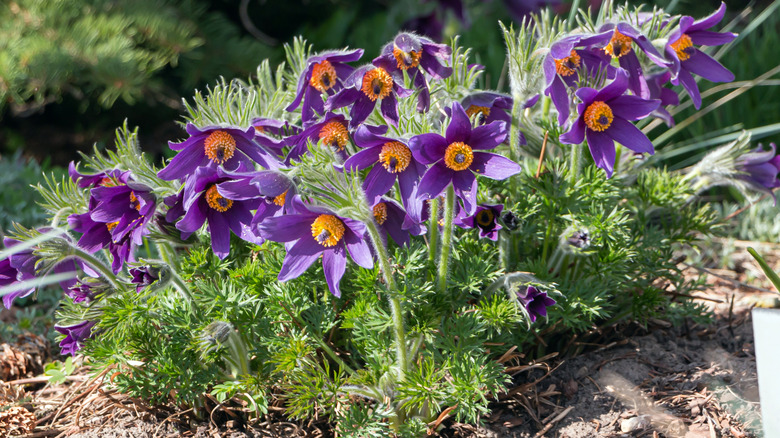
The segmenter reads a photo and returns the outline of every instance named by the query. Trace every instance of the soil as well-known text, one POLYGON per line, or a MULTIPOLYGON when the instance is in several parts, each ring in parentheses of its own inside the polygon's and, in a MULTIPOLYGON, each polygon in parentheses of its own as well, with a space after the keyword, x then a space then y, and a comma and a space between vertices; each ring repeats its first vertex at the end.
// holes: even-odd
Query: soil
MULTIPOLYGON (((590 351, 568 358, 551 357, 544 360, 510 367, 516 384, 491 405, 492 412, 480 426, 455 423, 444 415, 437 433, 443 437, 475 438, 598 437, 762 437, 760 410, 750 310, 757 305, 777 305, 776 294, 739 283, 734 272, 710 275, 711 286, 697 298, 712 310, 714 318, 710 325, 698 325, 690 321, 676 328, 664 321, 653 321, 644 327, 634 324, 623 325, 601 334, 602 344, 592 345, 590 351)), ((60 386, 47 386, 32 393, 31 407, 38 419, 36 431, 27 437, 64 436, 83 438, 110 437, 331 437, 336 436, 325 422, 293 423, 283 419, 280 408, 257 422, 247 425, 240 417, 215 405, 209 422, 194 423, 186 410, 145 406, 142 402, 114 392, 95 382, 110 378, 110 374, 87 381, 86 374, 60 386)))

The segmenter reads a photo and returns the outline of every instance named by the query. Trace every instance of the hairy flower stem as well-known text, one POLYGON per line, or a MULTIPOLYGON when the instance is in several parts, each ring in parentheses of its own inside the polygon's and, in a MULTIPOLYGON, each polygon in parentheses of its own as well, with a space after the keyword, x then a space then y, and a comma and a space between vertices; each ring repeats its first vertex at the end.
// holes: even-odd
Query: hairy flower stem
POLYGON ((71 246, 71 254, 76 257, 81 259, 95 269, 101 273, 114 289, 118 289, 118 281, 116 277, 109 267, 108 267, 96 257, 78 248, 71 246))
POLYGON ((572 186, 575 185, 580 176, 581 170, 581 164, 582 152, 586 144, 584 143, 577 145, 572 145, 570 156, 569 181, 572 186))
MULTIPOLYGON (((515 162, 520 162, 520 119, 524 104, 518 95, 513 98, 513 104, 511 118, 511 124, 509 136, 509 145, 510 159, 515 162)), ((512 178, 510 182, 510 187, 513 193, 518 193, 519 190, 517 178, 512 178)))
POLYGON ((430 212, 428 236, 429 240, 429 260, 430 264, 434 263, 438 251, 439 235, 440 234, 438 220, 440 205, 440 201, 438 197, 430 200, 430 212))
POLYGON ((398 366, 399 380, 404 380, 408 370, 408 366, 402 305, 398 296, 399 292, 391 268, 388 252, 374 221, 366 221, 367 228, 369 232, 371 240, 377 255, 385 282, 390 293, 389 298, 395 334, 398 366))
POLYGON ((437 292, 442 293, 446 292, 448 267, 451 250, 451 243, 453 231, 453 222, 455 202, 455 197, 453 185, 451 183, 448 187, 445 200, 444 221, 442 235, 440 259, 438 270, 437 287, 437 292))

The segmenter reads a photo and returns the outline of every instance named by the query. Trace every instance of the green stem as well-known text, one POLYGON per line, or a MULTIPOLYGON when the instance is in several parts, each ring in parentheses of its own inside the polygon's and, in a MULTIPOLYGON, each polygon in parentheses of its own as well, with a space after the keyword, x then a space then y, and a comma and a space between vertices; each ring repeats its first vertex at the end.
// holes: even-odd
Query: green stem
POLYGON ((438 215, 439 217, 440 201, 438 197, 430 200, 430 212, 428 236, 429 244, 429 260, 430 264, 433 264, 438 250, 439 232, 438 215))
POLYGON ((440 261, 438 269, 437 290, 440 293, 445 293, 447 284, 448 264, 450 256, 453 227, 453 222, 455 199, 454 189, 451 183, 447 190, 445 202, 444 221, 442 236, 440 261))
POLYGON ((188 286, 186 284, 176 272, 171 268, 170 270, 171 280, 176 287, 188 301, 197 314, 200 314, 201 310, 195 301, 188 286))
POLYGON ((570 157, 569 181, 572 186, 576 184, 577 180, 579 179, 581 168, 581 161, 582 151, 584 147, 584 143, 577 145, 572 145, 570 157))
POLYGON ((553 221, 548 219, 548 225, 546 230, 544 239, 543 244, 542 259, 546 264, 547 260, 547 256, 549 248, 550 234, 551 236, 553 225, 553 221))
POLYGON ((111 270, 101 261, 92 255, 87 253, 82 250, 75 247, 71 247, 71 252, 74 256, 79 258, 101 273, 114 289, 118 289, 118 282, 117 278, 111 270))
POLYGON ((393 275, 391 268, 389 256, 383 240, 377 228, 376 224, 372 219, 365 222, 372 242, 377 255, 385 282, 389 291, 389 299, 394 329, 397 354, 399 381, 403 381, 408 371, 407 348, 405 338, 405 331, 403 319, 403 312, 401 302, 398 295, 398 288, 393 275))

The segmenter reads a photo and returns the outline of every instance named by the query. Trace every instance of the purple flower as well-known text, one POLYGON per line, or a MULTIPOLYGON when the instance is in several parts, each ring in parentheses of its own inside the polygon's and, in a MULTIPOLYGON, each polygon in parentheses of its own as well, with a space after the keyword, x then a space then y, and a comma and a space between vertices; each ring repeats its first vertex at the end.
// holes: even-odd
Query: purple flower
POLYGON ((200 168, 186 181, 183 196, 184 217, 176 223, 176 227, 183 232, 184 239, 198 230, 207 222, 213 251, 220 259, 224 259, 230 252, 230 234, 231 230, 243 240, 259 244, 263 242, 251 232, 252 210, 256 209, 260 201, 260 194, 250 182, 253 174, 233 174, 210 166, 200 168), (243 196, 236 196, 239 192, 243 196))
POLYGON ((670 81, 671 74, 668 70, 651 76, 647 78, 647 83, 650 95, 649 99, 660 99, 661 103, 657 109, 653 111, 650 115, 664 121, 668 127, 674 126, 675 122, 671 115, 664 107, 668 105, 679 105, 679 97, 676 92, 663 86, 670 81))
POLYGON ((581 49, 574 49, 579 46, 588 46, 603 40, 611 33, 607 32, 598 35, 587 37, 583 35, 577 35, 565 37, 551 46, 550 51, 543 61, 543 68, 547 85, 543 93, 550 97, 558 112, 558 121, 560 126, 565 126, 569 118, 571 100, 568 93, 567 87, 574 87, 580 75, 584 71, 588 76, 593 76, 602 69, 606 69, 609 77, 614 76, 615 68, 610 66, 610 57, 601 50, 581 49))
POLYGON ((78 187, 83 188, 90 188, 99 185, 109 185, 113 184, 117 177, 118 179, 122 173, 120 170, 111 170, 107 172, 99 172, 95 174, 83 174, 78 171, 74 162, 70 161, 68 169, 68 172, 73 182, 77 183, 78 187))
MULTIPOLYGON (((490 123, 496 121, 501 121, 505 122, 507 126, 511 126, 511 113, 513 102, 511 97, 499 93, 491 92, 478 92, 463 99, 461 103, 467 114, 470 118, 476 117, 477 124, 481 125, 490 123)), ((531 107, 538 101, 539 96, 538 94, 523 104, 523 109, 531 107)), ((519 144, 523 145, 526 144, 526 140, 522 132, 518 130, 519 138, 519 144)))
MULTIPOLYGON (((133 253, 136 246, 128 233, 122 238, 114 242, 111 232, 117 224, 114 222, 110 223, 100 222, 93 220, 89 211, 82 214, 73 214, 68 217, 68 223, 70 228, 74 231, 83 234, 78 242, 78 246, 90 253, 94 253, 99 250, 107 247, 112 257, 112 270, 116 273, 120 271, 124 263, 128 261, 134 261, 133 253)), ((94 209, 96 202, 93 198, 90 202, 90 210, 94 209)))
POLYGON ((739 177, 755 188, 761 191, 766 191, 770 193, 776 201, 776 197, 773 190, 775 188, 780 187, 780 179, 778 179, 778 172, 780 172, 780 156, 776 155, 776 144, 770 143, 770 150, 764 150, 761 144, 753 151, 740 157, 737 161, 738 169, 744 174, 739 177))
POLYGON ((279 164, 272 154, 254 141, 256 131, 252 126, 246 129, 213 127, 208 127, 201 129, 190 123, 185 127, 190 137, 186 140, 180 143, 169 142, 169 148, 180 151, 168 164, 165 168, 158 172, 158 177, 164 180, 170 180, 183 179, 194 173, 196 169, 211 163, 222 166, 228 170, 234 170, 241 165, 247 168, 254 168, 253 161, 265 168, 277 168, 279 164))
POLYGON ((71 298, 74 303, 89 302, 93 300, 96 294, 93 290, 92 284, 80 281, 65 291, 65 294, 71 298))
POLYGON ((695 45, 715 46, 730 43, 737 35, 727 32, 720 33, 706 30, 720 22, 724 15, 726 7, 725 3, 721 3, 719 9, 709 16, 701 20, 695 21, 691 16, 684 16, 680 19, 679 28, 670 34, 668 42, 665 48, 665 54, 671 62, 672 84, 677 85, 681 83, 692 99, 697 110, 701 105, 701 97, 695 80, 691 74, 694 73, 713 82, 729 82, 734 80, 734 75, 717 61, 694 46, 695 45))
MULTIPOLYGON (((32 248, 19 251, 0 261, 0 287, 10 287, 18 283, 17 288, 13 288, 2 297, 4 306, 9 310, 16 298, 24 298, 34 293, 37 287, 24 287, 21 283, 35 279, 49 272, 57 274, 71 274, 69 278, 59 282, 60 286, 66 291, 77 282, 76 278, 79 271, 83 270, 90 275, 96 275, 93 270, 89 269, 78 259, 69 259, 58 263, 44 272, 40 272, 39 257, 34 254, 32 248)), ((21 242, 11 238, 3 238, 4 248, 11 248, 21 242)), ((41 229, 40 232, 47 232, 49 229, 41 229)))
POLYGON ((315 118, 315 114, 324 114, 324 104, 320 94, 325 93, 332 95, 343 87, 343 82, 354 69, 345 63, 359 60, 363 53, 362 48, 350 51, 343 50, 327 52, 310 57, 307 61, 308 65, 299 78, 297 95, 295 99, 285 110, 294 111, 303 101, 302 114, 302 120, 305 125, 315 118))
POLYGON ((61 351, 61 355, 70 355, 75 356, 78 351, 82 348, 84 342, 91 337, 93 327, 96 325, 97 321, 90 321, 86 320, 69 326, 63 326, 55 325, 54 327, 56 331, 66 336, 60 343, 61 351))
POLYGON ((469 118, 460 104, 456 102, 452 104, 452 118, 447 128, 445 137, 434 133, 423 134, 413 137, 409 144, 415 159, 423 164, 431 165, 420 181, 418 197, 422 199, 430 199, 441 195, 451 183, 456 194, 461 200, 467 214, 473 214, 476 209, 476 195, 477 189, 476 174, 499 180, 507 178, 519 172, 521 168, 518 164, 500 155, 483 151, 493 149, 504 141, 508 135, 506 123, 498 121, 473 128, 469 118))
POLYGON ((503 227, 497 222, 503 210, 503 205, 482 204, 477 207, 476 212, 472 215, 464 218, 460 218, 456 224, 465 228, 478 228, 480 238, 488 238, 494 241, 498 240, 498 231, 503 227))
POLYGON ((144 289, 159 279, 160 269, 149 265, 145 265, 143 266, 139 266, 129 269, 129 273, 131 276, 131 283, 136 284, 136 292, 139 293, 144 289))
POLYGON ((449 77, 452 73, 452 68, 448 67, 441 62, 449 59, 451 55, 451 47, 444 44, 437 44, 428 38, 416 35, 412 33, 404 32, 396 36, 392 42, 384 46, 379 57, 374 60, 374 65, 385 68, 398 82, 403 82, 403 71, 407 72, 415 87, 419 91, 417 109, 421 112, 428 111, 430 104, 430 90, 426 79, 421 70, 427 73, 434 79, 439 80, 449 77))
POLYGON ((292 146, 285 161, 287 165, 294 161, 299 161, 301 156, 308 153, 308 143, 317 144, 320 140, 325 145, 332 147, 336 150, 338 156, 344 161, 347 157, 347 153, 345 149, 350 140, 349 132, 346 120, 344 116, 333 113, 328 113, 322 121, 310 125, 298 134, 290 137, 285 141, 292 146))
MULTIPOLYGON (((275 171, 260 171, 254 173, 250 181, 261 197, 250 226, 251 230, 256 230, 258 225, 264 220, 269 217, 273 217, 292 212, 292 202, 295 197, 296 189, 291 179, 281 172, 275 171)), ((235 193, 234 196, 238 197, 239 193, 235 193)), ((247 188, 241 188, 243 191, 247 188)))
POLYGON ((540 290, 533 286, 521 287, 517 294, 518 300, 525 309, 531 322, 535 322, 538 317, 547 317, 547 312, 546 308, 556 304, 556 301, 549 297, 546 292, 540 290))
POLYGON ((387 126, 377 127, 362 125, 357 130, 354 136, 355 144, 364 149, 349 158, 344 164, 344 168, 350 170, 361 170, 373 166, 364 181, 363 186, 370 203, 374 203, 379 198, 387 193, 398 180, 403 206, 414 215, 418 215, 422 204, 417 199, 418 184, 421 176, 425 171, 425 166, 415 160, 409 147, 403 142, 383 135, 387 130, 387 126))
POLYGON ((350 128, 354 128, 363 123, 373 110, 376 105, 377 100, 381 101, 380 109, 383 116, 394 125, 398 123, 397 97, 406 97, 411 94, 411 90, 406 89, 396 82, 388 71, 389 65, 379 66, 367 65, 359 68, 350 75, 345 84, 345 88, 329 99, 325 109, 332 110, 351 105, 350 114, 350 128))
POLYGON ((102 185, 94 188, 90 191, 91 197, 97 202, 89 212, 91 219, 96 222, 113 224, 111 229, 112 241, 117 242, 129 237, 134 245, 141 245, 143 236, 149 233, 146 226, 155 214, 156 200, 149 187, 130 181, 129 172, 124 174, 111 185, 102 185))
POLYGON ((407 215, 403 208, 394 200, 384 197, 377 199, 372 208, 374 218, 381 231, 390 236, 399 246, 408 245, 410 241, 410 232, 403 228, 404 221, 407 215))
POLYGON ((560 136, 560 142, 571 144, 580 144, 586 138, 592 156, 597 166, 605 170, 609 178, 612 174, 616 153, 614 142, 615 140, 637 153, 655 153, 652 143, 641 131, 628 121, 641 119, 656 109, 660 105, 660 100, 646 100, 637 96, 625 95, 628 85, 627 74, 621 69, 617 73, 614 81, 600 90, 589 88, 581 88, 576 91, 576 95, 581 101, 577 107, 579 115, 569 131, 560 136))
POLYGON ((647 82, 641 65, 637 56, 634 44, 643 50, 649 59, 659 66, 665 68, 668 64, 647 38, 630 25, 626 23, 613 24, 609 23, 600 28, 600 32, 612 31, 605 39, 604 53, 614 58, 618 58, 620 67, 628 73, 629 83, 629 89, 637 96, 647 99, 651 97, 647 82))
POLYGON ((280 216, 267 218, 259 226, 260 234, 270 241, 285 242, 287 253, 278 277, 279 281, 285 281, 298 277, 310 267, 321 256, 325 276, 330 292, 338 298, 342 295, 338 284, 346 271, 347 251, 357 265, 367 268, 373 268, 373 260, 367 240, 365 224, 353 219, 341 217, 328 210, 316 207, 306 207, 297 196, 294 201, 296 213, 280 216))

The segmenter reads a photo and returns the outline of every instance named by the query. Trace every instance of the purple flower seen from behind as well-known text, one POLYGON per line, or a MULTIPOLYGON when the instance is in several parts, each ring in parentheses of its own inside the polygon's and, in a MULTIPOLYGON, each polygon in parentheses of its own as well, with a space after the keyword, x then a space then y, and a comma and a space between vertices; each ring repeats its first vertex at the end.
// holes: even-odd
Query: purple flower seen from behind
POLYGON ((139 293, 156 281, 160 279, 160 269, 149 265, 144 265, 131 268, 128 271, 131 276, 131 283, 136 284, 136 292, 139 293))
POLYGON ((83 347, 85 341, 92 336, 92 330, 98 321, 90 321, 86 320, 75 324, 67 326, 54 325, 55 330, 61 334, 65 335, 65 338, 60 342, 61 352, 62 355, 70 355, 75 356, 78 351, 83 347))
POLYGON ((692 74, 696 74, 713 82, 729 82, 734 80, 735 76, 715 59, 698 49, 693 45, 716 46, 726 44, 737 38, 735 34, 728 32, 716 32, 707 30, 721 21, 725 13, 726 7, 725 3, 721 3, 719 9, 709 16, 701 20, 695 20, 689 16, 683 16, 679 22, 679 28, 669 35, 668 43, 665 48, 665 54, 671 62, 670 68, 673 74, 671 80, 674 85, 682 84, 694 102, 695 109, 699 109, 701 105, 701 96, 692 74))
POLYGON ((533 286, 523 286, 517 293, 517 297, 520 303, 525 309, 528 316, 531 322, 535 322, 538 317, 547 317, 547 307, 549 307, 556 304, 556 301, 548 296, 547 293, 533 286))
POLYGON ((605 170, 609 178, 612 174, 616 155, 615 140, 637 153, 654 153, 652 142, 628 120, 638 120, 648 115, 659 106, 660 100, 646 100, 639 97, 625 94, 628 86, 627 74, 622 70, 618 70, 614 81, 600 90, 589 88, 581 88, 575 93, 582 102, 577 105, 578 117, 569 131, 560 136, 560 142, 571 144, 581 144, 586 138, 592 156, 597 166, 605 170))
POLYGON ((255 142, 255 127, 250 127, 245 129, 218 127, 214 126, 210 127, 199 128, 190 123, 185 127, 190 137, 186 140, 180 143, 169 142, 169 147, 174 150, 180 151, 168 164, 165 168, 158 172, 158 176, 164 180, 174 180, 186 178, 195 172, 197 168, 205 166, 211 163, 222 166, 228 170, 235 170, 240 166, 247 168, 254 168, 254 162, 267 169, 279 167, 278 160, 266 149, 255 142))
POLYGON ((337 297, 341 296, 339 284, 346 270, 347 252, 360 267, 373 268, 373 260, 367 240, 365 225, 357 220, 338 216, 329 210, 307 206, 296 196, 293 214, 267 218, 259 226, 260 234, 269 240, 285 243, 287 253, 278 277, 279 281, 286 281, 298 277, 321 257, 325 276, 330 292, 337 297))
POLYGON ((351 105, 350 114, 350 128, 355 128, 366 120, 376 106, 377 101, 381 101, 380 106, 382 115, 393 125, 397 125, 399 119, 397 107, 399 97, 407 97, 412 91, 401 86, 388 71, 389 65, 382 66, 368 65, 359 68, 352 73, 345 83, 345 88, 329 99, 325 109, 332 110, 351 105))
POLYGON ((466 214, 474 214, 477 205, 476 200, 477 187, 476 174, 498 180, 502 180, 518 173, 521 169, 518 164, 500 155, 488 152, 504 142, 508 134, 506 123, 498 121, 472 128, 471 122, 461 104, 456 102, 452 106, 452 118, 446 130, 446 136, 432 133, 418 135, 412 138, 409 144, 415 159, 421 163, 430 166, 420 181, 418 199, 430 199, 440 196, 451 183, 456 194, 462 202, 466 214))
POLYGON ((466 228, 478 228, 480 238, 487 238, 496 241, 498 238, 498 231, 502 229, 501 225, 498 221, 503 209, 503 205, 480 204, 473 215, 459 219, 457 224, 466 228))
POLYGON ((744 174, 739 177, 758 190, 768 192, 772 195, 776 202, 776 197, 774 193, 774 188, 780 187, 780 179, 777 178, 780 171, 780 155, 776 155, 776 145, 770 142, 770 150, 764 150, 761 144, 753 151, 740 157, 737 161, 738 169, 744 174))
POLYGON ((307 61, 307 66, 299 78, 296 98, 285 110, 294 111, 302 104, 302 123, 307 124, 315 118, 317 114, 324 115, 324 104, 321 94, 325 93, 331 95, 343 88, 343 83, 354 69, 346 63, 359 60, 363 54, 363 49, 347 50, 325 52, 311 57, 307 61))

